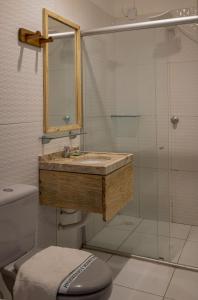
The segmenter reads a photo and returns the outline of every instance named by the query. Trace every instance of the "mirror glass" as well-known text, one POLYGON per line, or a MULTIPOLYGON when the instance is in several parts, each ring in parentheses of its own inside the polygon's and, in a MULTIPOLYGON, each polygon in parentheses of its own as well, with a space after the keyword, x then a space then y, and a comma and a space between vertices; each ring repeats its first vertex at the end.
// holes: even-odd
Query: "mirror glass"
POLYGON ((81 128, 81 96, 80 69, 79 58, 80 60, 79 45, 80 39, 77 38, 78 30, 67 24, 61 21, 48 13, 48 18, 47 22, 48 26, 48 36, 52 36, 53 42, 46 44, 47 51, 46 55, 47 55, 45 67, 46 81, 46 88, 47 90, 45 94, 46 99, 45 112, 45 132, 53 132, 77 129, 81 128), (64 37, 58 37, 59 33, 64 33, 64 37))

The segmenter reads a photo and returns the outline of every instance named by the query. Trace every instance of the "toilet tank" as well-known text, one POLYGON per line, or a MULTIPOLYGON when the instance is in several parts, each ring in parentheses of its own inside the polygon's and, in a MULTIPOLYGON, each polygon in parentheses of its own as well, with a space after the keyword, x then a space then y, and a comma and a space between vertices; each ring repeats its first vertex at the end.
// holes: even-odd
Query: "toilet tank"
POLYGON ((0 268, 1 268, 17 259, 22 256, 33 248, 35 244, 36 224, 37 220, 38 194, 38 190, 35 186, 19 184, 18 184, 0 189, 0 268))

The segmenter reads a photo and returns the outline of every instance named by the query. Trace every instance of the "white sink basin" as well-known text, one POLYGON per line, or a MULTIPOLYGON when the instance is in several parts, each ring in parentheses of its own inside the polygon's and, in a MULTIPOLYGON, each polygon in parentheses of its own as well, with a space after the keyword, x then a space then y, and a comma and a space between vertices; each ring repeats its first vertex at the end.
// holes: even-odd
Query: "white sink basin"
POLYGON ((78 161, 80 164, 84 164, 88 165, 89 163, 89 165, 102 164, 106 163, 108 160, 112 160, 110 159, 112 158, 105 156, 100 157, 98 156, 93 157, 95 156, 86 157, 85 155, 85 157, 78 159, 78 161))

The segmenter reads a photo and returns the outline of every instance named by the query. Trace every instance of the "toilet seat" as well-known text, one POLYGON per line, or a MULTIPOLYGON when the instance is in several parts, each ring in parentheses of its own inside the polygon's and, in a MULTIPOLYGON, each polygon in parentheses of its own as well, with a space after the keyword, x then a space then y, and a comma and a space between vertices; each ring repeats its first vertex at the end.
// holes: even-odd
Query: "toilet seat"
POLYGON ((111 289, 112 277, 109 269, 105 263, 99 259, 97 259, 88 268, 82 273, 79 276, 70 286, 67 295, 64 295, 58 294, 58 300, 75 299, 83 299, 83 295, 87 297, 90 296, 89 298, 84 298, 87 299, 106 299, 103 295, 108 292, 110 296, 111 289), (99 295, 103 296, 103 297, 104 298, 99 298, 99 295), (98 298, 96 298, 96 293, 97 295, 98 298))
MULTIPOLYGON (((108 299, 111 293, 112 287, 112 276, 111 272, 105 263, 101 260, 98 257, 91 265, 72 282, 70 286, 66 295, 63 295, 58 292, 57 296, 57 300, 104 300, 108 299)), ((2 272, 3 277, 6 284, 9 289, 10 290, 14 289, 13 288, 17 273, 22 264, 32 256, 41 250, 37 249, 27 254, 13 263, 6 267, 2 272)))
POLYGON ((99 291, 96 293, 88 295, 81 295, 71 296, 67 295, 66 297, 59 295, 57 295, 57 300, 105 300, 109 299, 110 296, 112 291, 112 286, 109 286, 109 287, 101 291, 99 291))

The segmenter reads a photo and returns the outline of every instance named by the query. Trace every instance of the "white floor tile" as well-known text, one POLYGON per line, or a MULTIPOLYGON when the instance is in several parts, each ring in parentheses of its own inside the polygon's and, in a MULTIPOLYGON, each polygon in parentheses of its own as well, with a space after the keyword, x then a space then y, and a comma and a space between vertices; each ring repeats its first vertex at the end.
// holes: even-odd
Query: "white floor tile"
POLYGON ((189 241, 193 241, 198 242, 198 226, 192 226, 189 237, 188 238, 189 241))
POLYGON ((157 232, 157 221, 155 220, 146 220, 146 219, 142 221, 138 227, 137 226, 136 232, 140 233, 151 234, 156 234, 157 232))
POLYGON ((171 238, 164 236, 160 236, 140 233, 134 232, 119 248, 120 251, 138 255, 154 258, 159 259, 157 258, 161 258, 168 261, 177 262, 184 246, 185 240, 178 239, 176 238, 171 238))
POLYGON ((105 228, 101 230, 98 234, 87 243, 89 245, 96 246, 108 249, 115 250, 119 247, 126 238, 128 236, 129 232, 127 231, 120 230, 109 227, 105 227, 105 228))
POLYGON ((146 256, 152 258, 158 258, 158 240, 156 235, 147 234, 135 232, 131 235, 130 235, 128 239, 119 247, 119 251, 142 256, 146 256))
POLYGON ((198 298, 198 273, 184 270, 178 270, 180 269, 176 270, 171 281, 170 285, 166 294, 166 297, 171 299, 178 300, 197 300, 198 298))
POLYGON ((120 299, 127 300, 162 300, 162 298, 158 296, 152 295, 144 292, 138 291, 123 287, 115 285, 114 284, 112 294, 109 300, 122 300, 120 299))
POLYGON ((172 227, 170 222, 167 222, 159 221, 157 225, 158 226, 157 229, 157 234, 160 235, 168 237, 171 237, 171 231, 172 227))
POLYGON ((176 238, 172 238, 161 236, 159 238, 159 257, 164 259, 166 261, 177 263, 182 252, 185 242, 185 240, 178 239, 176 238))
POLYGON ((137 227, 136 231, 142 233, 150 234, 155 235, 159 235, 170 236, 170 234, 171 226, 169 222, 166 222, 154 220, 148 220, 146 219, 141 222, 141 224, 137 227))
POLYGON ((132 232, 138 225, 141 221, 141 219, 139 218, 129 216, 121 215, 117 215, 108 225, 115 229, 130 231, 132 232))
POLYGON ((170 227, 171 237, 182 239, 186 239, 187 238, 190 231, 191 227, 190 225, 187 225, 175 223, 171 223, 170 227))
MULTIPOLYGON (((170 280, 174 270, 173 268, 156 264, 141 261, 133 259, 129 259, 128 261, 125 261, 125 264, 120 272, 115 279, 113 283, 126 287, 150 293, 160 296, 164 296, 170 280)), ((117 260, 117 257, 113 257, 109 260, 109 264, 114 263, 114 260, 117 260)))
POLYGON ((87 249, 87 250, 85 248, 85 251, 88 251, 89 252, 96 256, 102 260, 106 262, 106 261, 110 260, 109 259, 112 255, 107 253, 94 250, 87 249))
POLYGON ((115 255, 107 262, 111 269, 113 273, 113 278, 114 278, 118 275, 129 260, 129 258, 118 256, 115 255))
POLYGON ((189 233, 191 227, 190 225, 186 225, 174 223, 165 222, 161 221, 151 220, 143 220, 136 230, 138 232, 144 233, 157 235, 157 234, 165 236, 170 236, 176 238, 182 239, 186 239, 189 233))
POLYGON ((187 241, 182 252, 181 256, 178 263, 191 266, 198 267, 198 242, 187 241))

